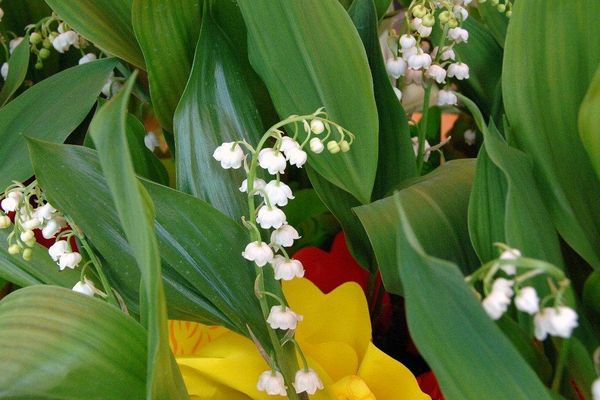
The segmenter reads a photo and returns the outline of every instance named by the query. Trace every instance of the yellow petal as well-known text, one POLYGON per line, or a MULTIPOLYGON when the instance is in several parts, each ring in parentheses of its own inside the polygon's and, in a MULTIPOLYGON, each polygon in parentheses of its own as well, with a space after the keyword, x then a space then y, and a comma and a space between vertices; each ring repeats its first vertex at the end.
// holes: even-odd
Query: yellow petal
POLYGON ((169 331, 169 339, 171 349, 175 356, 187 356, 195 354, 201 347, 223 335, 229 332, 226 328, 215 326, 208 326, 188 321, 170 320, 168 325, 169 331))
POLYGON ((335 396, 336 400, 377 400, 374 394, 363 379, 356 375, 352 375, 343 378, 334 384, 331 388, 335 396))
POLYGON ((328 294, 324 294, 312 283, 306 279, 296 279, 289 281, 285 281, 283 287, 285 295, 292 309, 304 316, 304 320, 298 327, 296 334, 299 341, 314 344, 333 342, 345 342, 354 348, 359 358, 361 360, 371 339, 371 326, 367 303, 361 287, 353 282, 348 282, 340 286, 328 294))
POLYGON ((374 344, 370 343, 358 371, 358 375, 363 379, 378 400, 397 400, 401 399, 412 400, 430 400, 430 397, 422 392, 418 385, 417 381, 413 374, 402 364, 389 356, 377 348, 374 344))

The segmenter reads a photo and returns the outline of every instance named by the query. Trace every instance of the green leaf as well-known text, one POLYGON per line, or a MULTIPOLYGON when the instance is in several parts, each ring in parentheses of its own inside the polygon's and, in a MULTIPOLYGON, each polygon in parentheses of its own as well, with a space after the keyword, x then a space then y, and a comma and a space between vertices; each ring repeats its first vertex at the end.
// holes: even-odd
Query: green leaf
POLYGON ((178 103, 183 92, 191 70, 195 44, 200 30, 201 0, 133 0, 132 7, 132 19, 134 31, 144 56, 149 80, 151 96, 154 110, 163 128, 173 133, 173 116, 178 103))
POLYGON ((127 140, 131 158, 136 174, 140 176, 151 180, 161 184, 168 185, 169 181, 168 174, 165 167, 152 151, 145 146, 144 138, 146 134, 144 126, 133 114, 128 114, 126 122, 127 140))
MULTIPOLYGON (((224 257, 223 254, 241 253, 248 241, 247 230, 203 201, 185 194, 144 180, 145 186, 156 206, 156 230, 163 266, 162 270, 170 317, 196 321, 211 325, 221 325, 247 336, 247 322, 259 339, 267 337, 263 318, 253 288, 255 278, 253 268, 241 257, 224 257)), ((136 309, 139 286, 139 271, 122 229, 106 182, 100 171, 100 166, 95 152, 79 146, 57 145, 31 141, 30 147, 36 175, 51 203, 71 217, 106 261, 109 278, 116 289, 125 299, 130 309, 136 309)))
POLYGON ((429 174, 413 180, 411 185, 399 191, 395 196, 391 196, 367 205, 358 207, 353 209, 358 216, 367 233, 375 253, 386 289, 392 293, 401 294, 403 284, 397 267, 396 236, 399 221, 395 197, 400 201, 417 236, 426 248, 428 252, 438 257, 450 260, 460 265, 462 270, 467 272, 480 265, 469 241, 467 225, 467 204, 475 169, 475 160, 455 160, 445 164, 429 174))
POLYGON ((390 82, 383 59, 378 34, 378 21, 375 8, 372 0, 355 0, 348 11, 364 45, 369 63, 373 80, 375 101, 377 106, 379 122, 379 155, 375 185, 372 198, 380 199, 401 182, 416 175, 416 161, 410 137, 410 131, 406 114, 395 94, 390 82))
POLYGON ((596 199, 600 198, 600 184, 578 135, 577 122, 577 113, 600 60, 600 47, 596 45, 596 38, 600 36, 600 26, 594 19, 600 12, 600 2, 593 0, 550 2, 542 0, 516 1, 506 40, 502 88, 506 112, 516 145, 533 159, 534 175, 539 184, 541 195, 556 227, 565 241, 596 269, 600 268, 600 212, 596 199))
POLYGON ((249 88, 242 73, 234 48, 212 18, 211 12, 206 12, 203 21, 190 78, 175 115, 175 121, 177 164, 177 185, 178 189, 205 200, 236 221, 247 212, 247 197, 237 189, 245 177, 243 170, 224 170, 212 156, 215 149, 224 142, 243 140, 255 145, 263 134, 263 127, 249 88))
POLYGON ((0 108, 8 102, 12 95, 16 92, 23 82, 27 74, 29 63, 30 54, 29 45, 29 35, 26 35, 21 42, 15 49, 8 62, 9 68, 7 77, 0 93, 0 108))
POLYGON ((595 170, 597 176, 600 178, 600 68, 598 68, 594 78, 589 87, 579 110, 579 117, 578 121, 579 127, 579 133, 581 140, 595 170))
POLYGON ((0 158, 3 162, 0 166, 0 187, 4 188, 14 180, 22 181, 32 176, 32 167, 28 160, 26 143, 22 135, 54 142, 62 142, 83 120, 93 106, 99 93, 115 64, 115 60, 100 60, 65 70, 37 84, 0 109, 0 158))
POLYGON ((484 144, 480 152, 477 171, 469 205, 469 226, 472 240, 482 262, 486 262, 496 258, 498 254, 493 242, 502 242, 520 250, 525 256, 544 260, 561 267, 563 263, 559 240, 536 184, 530 158, 519 150, 509 146, 494 125, 486 126, 481 114, 473 102, 461 95, 461 100, 471 112, 484 136, 484 144))
POLYGON ((66 289, 49 286, 34 286, 13 292, 0 302, 0 371, 0 397, 14 399, 97 399, 144 398, 145 376, 146 333, 141 326, 115 308, 102 301, 66 289))
POLYGON ((147 362, 146 399, 187 398, 187 393, 180 373, 175 364, 169 348, 167 325, 167 316, 164 290, 162 282, 160 258, 154 227, 154 206, 146 191, 137 180, 129 152, 126 134, 126 125, 128 100, 137 74, 134 73, 127 83, 126 87, 104 105, 96 114, 90 125, 90 133, 98 150, 98 155, 126 237, 141 273, 141 288, 140 299, 142 323, 148 331, 147 350, 147 362))
POLYGON ((249 55, 252 64, 267 86, 279 115, 283 117, 293 114, 308 114, 323 106, 331 119, 356 134, 355 144, 348 153, 332 155, 323 153, 319 155, 309 154, 309 164, 320 174, 337 186, 347 191, 364 204, 370 200, 376 172, 378 156, 378 130, 377 113, 373 91, 373 84, 364 50, 359 37, 347 13, 337 1, 308 0, 301 2, 278 0, 257 3, 250 0, 240 0, 239 4, 248 29, 249 55))
POLYGON ((49 257, 47 249, 38 244, 33 246, 32 261, 24 261, 20 255, 15 256, 8 253, 7 248, 8 230, 0 230, 0 277, 21 287, 40 284, 51 284, 71 288, 80 278, 80 272, 68 269, 63 271, 59 271, 57 264, 49 257))
POLYGON ((77 32, 108 54, 116 56, 144 70, 144 58, 135 37, 131 20, 132 16, 132 0, 79 0, 75 1, 69 0, 45 0, 48 5, 77 32))
POLYGON ((490 2, 478 4, 478 11, 489 30, 500 47, 504 47, 505 40, 509 19, 504 13, 500 13, 494 5, 490 2))
POLYGON ((434 372, 446 399, 451 400, 479 400, 484 398, 489 400, 546 399, 552 398, 535 373, 525 362, 509 341, 486 314, 470 288, 465 284, 463 276, 454 264, 428 255, 421 246, 414 230, 415 222, 411 221, 399 192, 396 196, 399 219, 397 238, 397 268, 403 283, 408 323, 411 336, 423 356, 434 372))

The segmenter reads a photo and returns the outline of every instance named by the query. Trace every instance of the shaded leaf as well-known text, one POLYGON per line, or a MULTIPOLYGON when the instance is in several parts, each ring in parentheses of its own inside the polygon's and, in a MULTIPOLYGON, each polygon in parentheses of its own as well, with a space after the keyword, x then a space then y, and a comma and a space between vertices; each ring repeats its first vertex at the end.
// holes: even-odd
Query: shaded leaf
POLYGON ((579 117, 578 121, 579 129, 579 134, 585 150, 587 153, 595 170, 597 177, 600 178, 600 67, 596 73, 594 78, 589 87, 579 110, 579 117))
POLYGON ((8 62, 9 66, 8 74, 1 91, 0 92, 0 108, 8 102, 12 95, 16 92, 23 82, 27 74, 29 63, 30 54, 29 45, 29 37, 27 34, 15 49, 8 62))

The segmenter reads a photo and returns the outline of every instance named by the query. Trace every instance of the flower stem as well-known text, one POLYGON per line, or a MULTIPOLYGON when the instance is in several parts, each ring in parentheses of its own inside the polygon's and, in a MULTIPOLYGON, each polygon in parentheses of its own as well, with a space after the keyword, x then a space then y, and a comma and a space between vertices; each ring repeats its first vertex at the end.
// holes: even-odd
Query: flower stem
POLYGON ((564 339, 560 347, 558 358, 556 364, 555 371, 551 386, 551 390, 556 393, 559 393, 565 366, 569 352, 571 339, 564 339))
POLYGON ((418 140, 417 163, 417 171, 419 175, 421 175, 424 162, 425 144, 427 130, 429 110, 429 105, 432 86, 427 84, 424 89, 423 109, 423 113, 418 134, 418 140))

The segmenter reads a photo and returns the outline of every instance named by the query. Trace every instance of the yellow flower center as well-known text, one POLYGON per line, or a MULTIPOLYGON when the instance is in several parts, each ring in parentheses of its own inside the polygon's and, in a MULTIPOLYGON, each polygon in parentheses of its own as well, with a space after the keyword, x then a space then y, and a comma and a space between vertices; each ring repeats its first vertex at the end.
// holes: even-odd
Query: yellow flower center
POLYGON ((336 396, 337 400, 376 400, 375 396, 363 379, 355 375, 345 377, 337 382, 331 387, 336 396))

